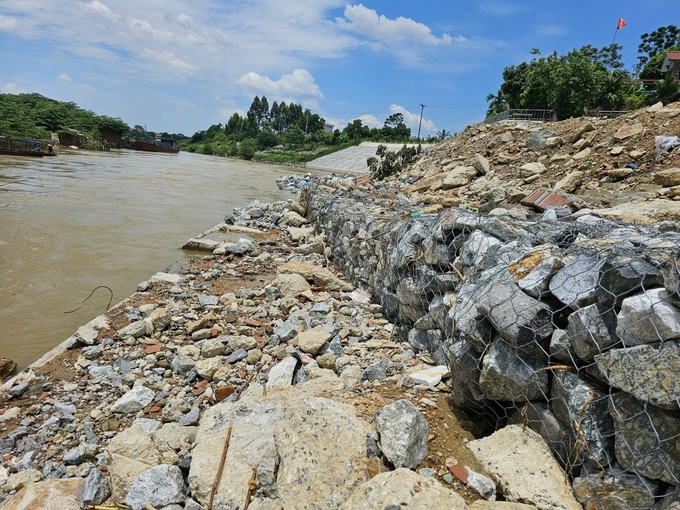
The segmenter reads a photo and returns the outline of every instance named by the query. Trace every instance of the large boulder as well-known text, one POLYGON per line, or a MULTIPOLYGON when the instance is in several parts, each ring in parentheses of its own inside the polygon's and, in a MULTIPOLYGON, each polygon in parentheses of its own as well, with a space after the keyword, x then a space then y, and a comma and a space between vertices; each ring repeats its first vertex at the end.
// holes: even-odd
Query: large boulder
POLYGON ((486 398, 493 400, 520 402, 542 398, 546 398, 548 394, 548 378, 546 370, 541 370, 546 367, 546 363, 528 356, 501 338, 497 338, 492 343, 482 361, 482 367, 479 382, 479 387, 486 398))
POLYGON ((541 150, 545 148, 548 139, 558 136, 557 134, 547 129, 536 128, 531 130, 527 133, 526 142, 526 147, 530 150, 541 150))
POLYGON ((618 339, 615 334, 616 324, 616 317, 613 310, 603 310, 598 302, 575 310, 568 318, 568 326, 567 330, 570 344, 577 356, 583 361, 592 362, 595 356, 605 351, 617 343, 618 339))
POLYGON ((137 423, 115 436, 110 442, 105 451, 105 457, 110 475, 111 489, 112 495, 115 501, 124 501, 132 484, 141 473, 159 464, 160 460, 160 455, 150 435, 144 432, 137 423))
POLYGON ((80 510, 80 506, 76 498, 76 492, 81 480, 80 478, 71 478, 69 479, 51 479, 27 485, 14 496, 7 504, 3 506, 3 510, 80 510))
POLYGON ((367 448, 367 436, 374 434, 373 429, 368 423, 357 417, 355 407, 319 397, 296 398, 288 403, 275 428, 274 439, 280 461, 276 478, 276 492, 286 508, 335 508, 361 484, 370 478, 367 448))
POLYGON ((626 393, 620 392, 610 396, 609 411, 614 421, 616 434, 615 449, 617 460, 625 470, 676 485, 680 477, 680 452, 676 444, 680 431, 680 421, 675 413, 670 412, 644 404, 626 393))
POLYGON ((614 460, 614 425, 608 410, 608 395, 588 383, 572 372, 556 370, 553 375, 551 398, 551 405, 555 416, 569 429, 572 440, 574 457, 574 463, 582 459, 595 462, 599 465, 607 465, 614 460))
POLYGON ((476 305, 478 312, 487 317, 492 325, 508 343, 533 357, 545 359, 549 358, 549 345, 554 327, 552 321, 552 311, 548 306, 524 293, 516 283, 500 281, 488 286, 485 293, 480 297, 476 305))
POLYGON ((434 509, 463 510, 467 509, 465 502, 459 495, 444 486, 434 478, 421 475, 405 468, 400 468, 393 471, 379 474, 355 489, 348 500, 341 506, 341 510, 365 510, 409 508, 418 509, 434 509))
POLYGON ((212 488, 220 463, 224 446, 231 427, 231 434, 222 476, 214 496, 214 507, 222 506, 229 509, 232 502, 241 505, 245 499, 253 469, 257 469, 260 464, 277 456, 273 433, 277 421, 282 413, 282 401, 272 399, 248 399, 243 397, 239 401, 222 403, 205 411, 197 431, 192 456, 192 461, 187 481, 191 489, 192 497, 202 505, 207 506, 212 488))
POLYGON ((380 409, 375 415, 376 429, 379 434, 383 452, 389 461, 397 468, 404 467, 415 469, 424 460, 428 453, 428 446, 429 426, 417 408, 409 400, 403 399, 394 402, 380 409))
POLYGON ((140 474, 131 487, 125 501, 131 510, 146 510, 147 504, 155 508, 159 508, 184 502, 187 488, 181 470, 176 466, 161 464, 150 469, 140 474))
POLYGON ((648 289, 642 294, 637 295, 624 299, 618 317, 616 333, 626 346, 632 346, 651 343, 680 338, 680 310, 672 304, 669 293, 663 288, 648 289))
POLYGON ((506 500, 510 502, 520 502, 534 505, 541 510, 551 510, 558 508, 573 510, 581 510, 581 507, 574 497, 568 482, 560 466, 551 455, 545 442, 537 433, 520 425, 510 425, 485 438, 468 443, 468 447, 477 460, 484 466, 487 472, 500 488, 506 500))
POLYGON ((626 472, 614 462, 614 466, 598 467, 597 472, 590 474, 584 474, 574 479, 573 484, 574 493, 576 497, 586 510, 595 509, 647 509, 651 508, 660 489, 659 482, 645 478, 635 474, 626 472))

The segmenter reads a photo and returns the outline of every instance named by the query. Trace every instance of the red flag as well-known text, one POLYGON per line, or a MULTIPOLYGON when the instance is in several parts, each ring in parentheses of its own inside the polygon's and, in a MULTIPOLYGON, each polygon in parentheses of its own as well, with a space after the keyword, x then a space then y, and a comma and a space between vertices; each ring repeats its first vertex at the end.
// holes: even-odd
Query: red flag
POLYGON ((617 26, 617 30, 621 29, 622 27, 626 26, 626 23, 623 18, 619 18, 619 20, 617 26))

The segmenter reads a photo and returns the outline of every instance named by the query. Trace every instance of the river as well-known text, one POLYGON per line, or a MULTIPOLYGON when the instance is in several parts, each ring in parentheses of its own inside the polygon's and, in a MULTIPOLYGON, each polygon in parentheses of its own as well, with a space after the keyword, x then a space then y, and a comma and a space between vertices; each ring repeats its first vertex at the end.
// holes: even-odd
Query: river
POLYGON ((102 288, 76 313, 63 313, 77 308, 95 287, 105 284, 114 291, 114 305, 135 291, 137 284, 183 258, 179 248, 184 242, 217 224, 235 207, 243 206, 257 199, 264 202, 294 198, 291 192, 278 189, 274 178, 300 170, 287 167, 185 153, 173 155, 122 150, 107 152, 72 151, 50 158, 0 157, 0 355, 14 359, 22 368, 74 333, 78 327, 104 311, 111 295, 102 288))

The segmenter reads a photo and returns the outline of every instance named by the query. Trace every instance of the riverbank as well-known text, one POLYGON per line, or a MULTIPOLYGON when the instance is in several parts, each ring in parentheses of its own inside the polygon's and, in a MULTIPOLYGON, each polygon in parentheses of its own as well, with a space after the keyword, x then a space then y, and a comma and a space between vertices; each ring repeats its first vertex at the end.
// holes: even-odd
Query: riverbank
MULTIPOLYGON (((281 462, 260 452, 263 442, 281 450, 280 436, 273 429, 285 422, 287 434, 301 434, 293 444, 310 446, 309 430, 285 414, 319 409, 320 429, 335 430, 336 419, 352 425, 337 439, 343 451, 331 451, 352 461, 356 467, 340 483, 327 481, 326 470, 337 471, 343 463, 324 452, 330 437, 323 436, 312 457, 327 464, 324 471, 309 474, 307 501, 337 506, 353 489, 391 465, 419 468, 424 481, 445 478, 447 486, 469 501, 481 498, 477 492, 453 478, 447 466, 483 471, 464 445, 475 438, 448 409, 445 368, 436 366, 430 358, 393 341, 393 326, 382 316, 381 307, 341 277, 327 264, 323 236, 313 232, 299 203, 255 204, 241 211, 250 227, 222 224, 187 244, 189 248, 214 250, 224 238, 222 255, 197 256, 176 274, 160 273, 139 284, 137 292, 85 326, 63 345, 6 384, 0 416, 2 430, 0 488, 6 494, 20 493, 6 508, 20 508, 48 488, 64 495, 48 508, 78 508, 73 499, 79 477, 96 478, 96 473, 105 472, 115 502, 125 501, 140 475, 157 465, 174 466, 190 486, 190 495, 180 483, 184 508, 199 508, 185 496, 207 507, 228 424, 232 426, 231 447, 215 497, 215 505, 246 501, 250 469, 243 475, 245 463, 257 469, 258 483, 251 508, 266 508, 256 500, 299 498, 298 489, 266 478, 265 462, 281 462), (420 427, 417 439, 395 438, 395 456, 389 462, 376 446, 368 447, 362 429, 377 441, 374 414, 386 405, 406 401, 414 402, 409 411, 420 427), (220 415, 244 405, 255 408, 265 405, 263 418, 220 415), (239 449, 251 439, 259 442, 256 451, 239 449), (273 412, 280 418, 257 422, 273 412), (417 459, 397 460, 399 455, 415 455, 417 459), (252 430, 253 420, 262 426, 252 430)), ((444 491, 444 497, 464 505, 454 494, 444 491)), ((297 458, 306 467, 310 459, 297 458)))

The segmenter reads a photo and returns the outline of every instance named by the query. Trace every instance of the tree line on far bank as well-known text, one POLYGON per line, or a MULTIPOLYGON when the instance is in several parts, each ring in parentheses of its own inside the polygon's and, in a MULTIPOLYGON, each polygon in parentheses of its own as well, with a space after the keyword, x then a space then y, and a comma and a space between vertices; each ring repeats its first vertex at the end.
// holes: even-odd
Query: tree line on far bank
MULTIPOLYGON (((204 130, 196 132, 191 138, 180 143, 181 149, 197 153, 253 159, 259 151, 263 157, 272 161, 283 161, 298 162, 307 161, 328 153, 365 141, 371 141, 393 143, 405 143, 416 142, 409 128, 405 125, 403 113, 392 113, 385 121, 381 128, 371 128, 363 124, 362 119, 355 119, 342 130, 327 125, 325 119, 298 104, 274 101, 271 106, 266 96, 255 96, 248 111, 244 117, 235 112, 225 125, 215 124, 204 130)), ((451 135, 443 129, 435 136, 428 137, 424 142, 435 142, 451 135)))
POLYGON ((82 134, 93 140, 100 140, 102 129, 109 129, 122 133, 129 131, 129 126, 119 118, 114 118, 104 115, 98 115, 91 111, 81 108, 73 102, 63 102, 48 98, 36 93, 25 93, 21 94, 0 94, 0 135, 11 137, 20 137, 38 139, 50 139, 52 133, 58 133, 60 138, 72 138, 75 132, 82 134))
POLYGON ((680 50, 680 29, 674 25, 669 25, 642 35, 638 49, 639 57, 635 72, 625 71, 622 59, 623 45, 613 44, 598 49, 590 44, 561 55, 554 51, 544 57, 538 49, 533 49, 531 53, 535 57, 530 61, 507 67, 502 72, 503 81, 497 93, 487 95, 488 108, 487 115, 493 115, 509 109, 550 109, 560 120, 571 117, 577 117, 598 109, 609 111, 636 109, 660 101, 667 103, 679 99, 680 85, 671 77, 667 77, 660 71, 667 50, 680 50))

